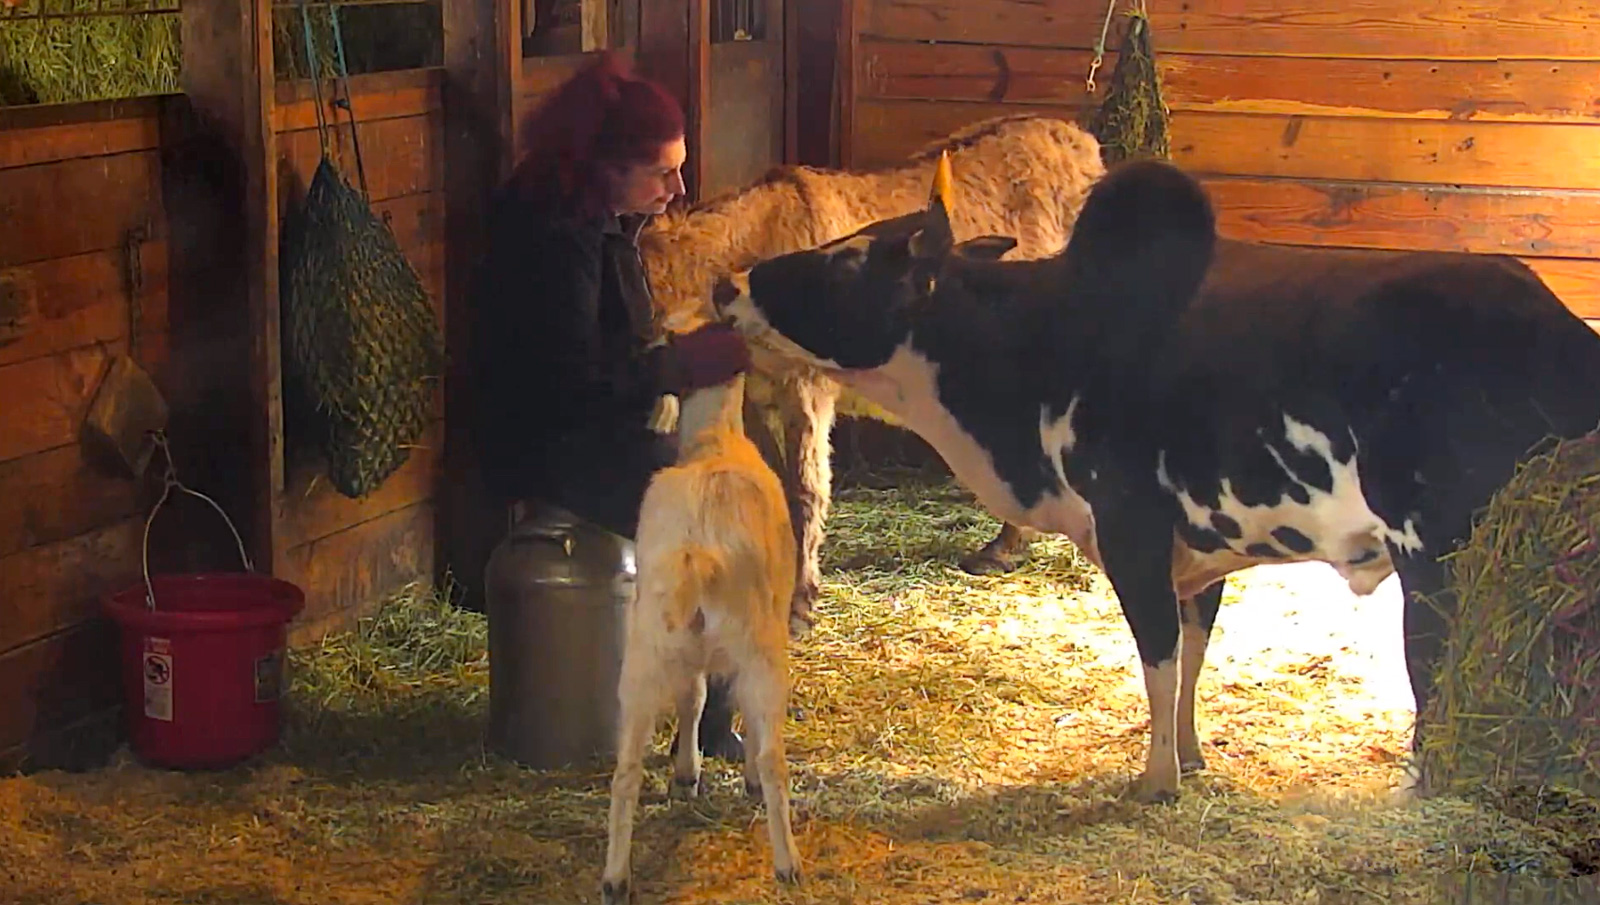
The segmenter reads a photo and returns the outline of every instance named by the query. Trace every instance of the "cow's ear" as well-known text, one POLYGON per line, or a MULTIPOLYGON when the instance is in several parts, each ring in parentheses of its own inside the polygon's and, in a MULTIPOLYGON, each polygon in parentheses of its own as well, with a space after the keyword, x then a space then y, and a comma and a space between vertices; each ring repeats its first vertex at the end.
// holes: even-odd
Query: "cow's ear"
POLYGON ((1018 240, 1010 236, 996 235, 984 235, 960 242, 954 246, 955 253, 966 258, 984 260, 998 260, 1018 245, 1018 240))

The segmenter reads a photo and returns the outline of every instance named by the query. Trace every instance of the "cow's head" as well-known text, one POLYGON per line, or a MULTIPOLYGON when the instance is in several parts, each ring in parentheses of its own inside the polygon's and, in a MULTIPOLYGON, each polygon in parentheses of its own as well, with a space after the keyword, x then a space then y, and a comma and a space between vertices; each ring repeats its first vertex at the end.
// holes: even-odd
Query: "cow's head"
POLYGON ((871 224, 854 233, 824 245, 767 259, 727 279, 717 280, 712 299, 719 312, 732 319, 746 335, 792 357, 826 370, 860 370, 882 366, 908 337, 919 307, 930 302, 952 257, 997 259, 1018 244, 1016 238, 984 235, 957 244, 951 228, 951 187, 948 159, 942 156, 928 205, 922 210, 871 224))

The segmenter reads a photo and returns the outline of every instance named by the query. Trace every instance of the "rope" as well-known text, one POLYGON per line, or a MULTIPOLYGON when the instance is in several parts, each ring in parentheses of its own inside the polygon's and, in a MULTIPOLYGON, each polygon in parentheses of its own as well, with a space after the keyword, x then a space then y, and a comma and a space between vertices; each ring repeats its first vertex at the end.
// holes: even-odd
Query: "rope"
POLYGON ((309 16, 307 0, 299 0, 307 60, 307 64, 310 69, 315 101, 315 112, 322 154, 325 158, 329 153, 328 128, 325 115, 321 90, 320 67, 315 50, 315 45, 309 16))
MULTIPOLYGON (((1115 10, 1117 0, 1109 0, 1100 35, 1095 46, 1094 56, 1092 60, 1086 82, 1086 90, 1091 95, 1096 91, 1095 74, 1102 64, 1109 29, 1109 25, 1115 10)), ((1140 0, 1141 8, 1144 0, 1140 0)))
POLYGON ((159 430, 152 432, 155 445, 166 460, 163 492, 147 516, 144 527, 142 547, 142 573, 147 592, 146 605, 148 610, 155 611, 154 593, 149 568, 149 543, 150 529, 156 514, 168 500, 172 490, 176 489, 196 497, 211 505, 228 526, 236 542, 246 572, 254 572, 254 567, 237 528, 220 505, 212 498, 183 484, 177 477, 175 465, 164 432, 159 430))
POLYGON ((355 154, 358 178, 364 200, 371 202, 359 142, 357 123, 351 103, 351 96, 345 50, 340 27, 336 3, 329 3, 328 12, 334 39, 338 66, 345 98, 335 102, 336 106, 342 106, 346 111, 350 120, 353 150, 355 154))

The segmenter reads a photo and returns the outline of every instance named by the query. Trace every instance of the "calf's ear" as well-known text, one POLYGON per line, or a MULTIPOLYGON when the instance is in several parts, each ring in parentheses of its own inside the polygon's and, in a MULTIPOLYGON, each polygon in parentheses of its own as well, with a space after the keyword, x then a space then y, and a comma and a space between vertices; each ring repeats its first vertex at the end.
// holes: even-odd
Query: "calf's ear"
POLYGON ((998 260, 1018 245, 1018 240, 1010 236, 996 235, 985 235, 966 240, 955 245, 953 250, 957 254, 968 259, 991 260, 998 260))

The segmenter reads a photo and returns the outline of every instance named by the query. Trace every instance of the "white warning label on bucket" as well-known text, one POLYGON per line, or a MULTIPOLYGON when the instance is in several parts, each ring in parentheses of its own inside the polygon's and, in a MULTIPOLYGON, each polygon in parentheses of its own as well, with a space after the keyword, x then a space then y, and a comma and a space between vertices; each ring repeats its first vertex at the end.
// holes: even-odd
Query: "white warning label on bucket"
POLYGON ((170 652, 170 642, 166 639, 146 637, 144 645, 143 665, 144 715, 149 718, 166 721, 173 720, 172 693, 172 658, 170 652))

